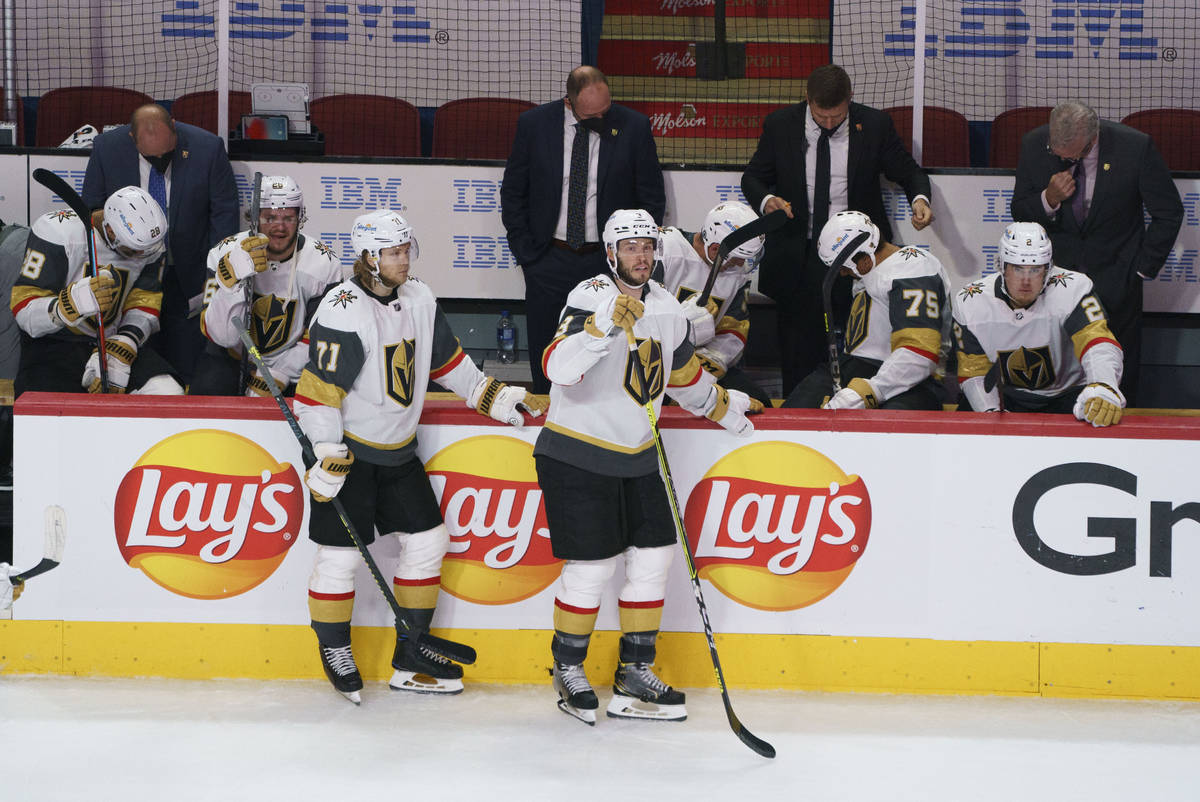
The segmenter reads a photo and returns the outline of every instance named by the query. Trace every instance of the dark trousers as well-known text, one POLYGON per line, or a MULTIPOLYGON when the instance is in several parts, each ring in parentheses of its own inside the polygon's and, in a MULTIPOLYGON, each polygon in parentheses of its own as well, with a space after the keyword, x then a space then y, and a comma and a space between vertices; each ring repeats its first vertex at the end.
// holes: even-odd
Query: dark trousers
POLYGON ((163 298, 160 319, 160 331, 149 339, 148 345, 158 351, 170 364, 185 386, 191 383, 197 360, 208 342, 199 329, 199 317, 189 318, 187 294, 180 284, 173 268, 169 267, 163 273, 163 298))
MULTIPOLYGON (((829 354, 825 327, 822 285, 826 267, 814 253, 810 253, 801 275, 799 287, 775 299, 776 304, 782 386, 782 397, 788 397, 799 382, 821 364, 828 362, 829 354)), ((842 330, 849 313, 851 281, 849 277, 839 277, 834 283, 832 297, 835 328, 842 330)))
POLYGON ((568 294, 580 282, 595 275, 609 272, 602 249, 582 254, 563 249, 552 245, 539 260, 523 267, 526 290, 526 323, 533 392, 539 394, 549 393, 550 384, 542 369, 542 354, 553 338, 568 294))
POLYGON ((1143 319, 1142 311, 1143 297, 1143 287, 1139 284, 1127 294, 1124 303, 1113 307, 1105 306, 1109 321, 1110 329, 1123 349, 1124 357, 1123 373, 1120 388, 1126 399, 1128 407, 1137 406, 1138 386, 1140 371, 1143 319))

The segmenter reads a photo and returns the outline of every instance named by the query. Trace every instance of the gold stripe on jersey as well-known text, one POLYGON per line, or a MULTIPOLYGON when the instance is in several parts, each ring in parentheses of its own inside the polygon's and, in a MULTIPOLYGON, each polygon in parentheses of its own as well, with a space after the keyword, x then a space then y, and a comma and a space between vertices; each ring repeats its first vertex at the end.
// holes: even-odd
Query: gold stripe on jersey
POLYGON ((653 447, 653 440, 648 440, 639 446, 633 447, 623 446, 575 431, 552 421, 548 421, 542 425, 548 429, 570 438, 584 442, 610 452, 626 454, 640 454, 653 447))
POLYGON ((583 329, 590 335, 599 339, 605 339, 607 335, 595 326, 594 315, 589 315, 585 320, 583 329))
POLYGON ((726 316, 721 318, 716 327, 716 335, 731 333, 737 336, 744 342, 747 340, 750 323, 748 319, 744 320, 739 320, 730 316, 726 316))
MULTIPOLYGON (((416 431, 401 443, 389 444, 378 443, 356 435, 349 431, 345 431, 344 436, 366 446, 382 451, 391 451, 401 449, 410 444, 416 439, 416 431)), ((296 394, 299 395, 299 389, 296 394)))
POLYGON ((978 354, 968 354, 960 350, 957 355, 958 371, 958 378, 967 379, 986 375, 993 365, 986 355, 978 354))
POLYGON ((1098 320, 1082 328, 1071 336, 1076 358, 1081 358, 1084 352, 1095 340, 1109 340, 1116 342, 1115 338, 1108 326, 1106 320, 1098 320))
POLYGON ((693 354, 684 365, 672 371, 669 378, 668 386, 675 387, 682 387, 689 386, 697 381, 703 369, 702 365, 693 352, 693 354))
POLYGON ((564 604, 556 598, 553 616, 554 629, 570 635, 587 636, 593 632, 599 608, 588 610, 564 604))
POLYGON ((306 368, 302 373, 297 384, 296 395, 327 406, 340 409, 347 392, 334 384, 322 380, 306 368))
POLYGON ((647 602, 630 602, 619 600, 619 625, 622 633, 657 631, 660 627, 663 611, 663 600, 647 602))
POLYGON ((903 347, 931 356, 936 359, 941 347, 941 335, 938 330, 930 328, 904 328, 893 332, 891 338, 891 347, 893 351, 903 347))
POLYGON ((151 291, 143 289, 139 289, 135 287, 130 292, 123 305, 123 311, 127 311, 134 308, 151 309, 157 312, 161 310, 162 294, 160 291, 151 291))
POLYGON ((10 302, 10 308, 14 315, 28 302, 39 298, 50 297, 56 295, 56 292, 42 288, 26 285, 18 285, 12 287, 10 302))

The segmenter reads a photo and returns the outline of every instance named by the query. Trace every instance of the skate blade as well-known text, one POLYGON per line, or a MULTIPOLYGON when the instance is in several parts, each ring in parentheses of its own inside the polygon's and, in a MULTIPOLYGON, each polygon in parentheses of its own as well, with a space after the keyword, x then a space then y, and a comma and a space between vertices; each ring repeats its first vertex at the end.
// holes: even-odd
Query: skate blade
POLYGON ((357 706, 361 705, 361 696, 359 691, 348 691, 350 692, 337 691, 340 693, 348 700, 357 706))
POLYGON ((464 689, 461 679, 439 679, 426 674, 400 670, 396 670, 389 683, 391 690, 422 693, 452 695, 461 693, 464 689))
POLYGON ((669 721, 684 721, 687 716, 685 705, 659 705, 623 695, 615 694, 608 705, 606 711, 607 717, 616 718, 669 721))
POLYGON ((560 710, 569 715, 583 722, 589 726, 595 726, 596 720, 596 715, 595 710, 583 710, 570 705, 564 700, 560 699, 557 704, 560 710))

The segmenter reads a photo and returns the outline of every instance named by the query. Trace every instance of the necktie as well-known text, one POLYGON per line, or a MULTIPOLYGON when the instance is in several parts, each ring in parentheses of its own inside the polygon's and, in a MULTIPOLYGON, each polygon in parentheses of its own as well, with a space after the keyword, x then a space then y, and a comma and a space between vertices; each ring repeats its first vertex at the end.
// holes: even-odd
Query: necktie
POLYGON ((831 172, 830 139, 836 129, 826 129, 822 127, 817 147, 816 171, 814 185, 814 198, 812 214, 812 238, 816 240, 829 217, 831 172))
POLYGON ((1084 205, 1086 190, 1086 170, 1084 161, 1081 158, 1076 165, 1075 177, 1076 189, 1072 197, 1071 204, 1073 214, 1078 225, 1082 227, 1085 217, 1085 209, 1084 205))
POLYGON ((149 176, 147 190, 151 197, 159 204, 163 211, 164 217, 169 218, 164 174, 152 165, 149 176))
POLYGON ((588 175, 588 159, 589 153, 588 132, 582 125, 576 124, 576 131, 572 146, 569 180, 566 237, 567 244, 574 249, 581 248, 585 241, 586 201, 588 175))

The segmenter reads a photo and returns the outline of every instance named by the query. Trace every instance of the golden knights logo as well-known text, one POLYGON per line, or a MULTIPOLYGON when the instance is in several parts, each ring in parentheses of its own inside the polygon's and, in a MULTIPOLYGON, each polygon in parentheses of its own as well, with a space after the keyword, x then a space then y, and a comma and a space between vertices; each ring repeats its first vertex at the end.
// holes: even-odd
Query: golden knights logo
POLYGON ((872 300, 867 292, 860 292, 854 299, 847 321, 845 336, 845 351, 848 353, 854 350, 866 340, 869 333, 869 322, 872 300))
MULTIPOLYGON (((663 393, 665 376, 661 344, 651 338, 639 338, 637 351, 650 391, 649 398, 653 399, 663 393)), ((624 378, 624 389, 637 403, 642 404, 645 399, 633 360, 627 357, 624 378)))
POLYGON ((314 244, 315 249, 321 254, 325 256, 331 256, 333 253, 332 249, 324 243, 318 240, 314 244))
POLYGON ((961 299, 965 300, 972 296, 982 294, 984 290, 984 284, 981 280, 964 286, 959 294, 961 299))
POLYGON ((348 308, 349 304, 356 300, 357 296, 349 289, 340 289, 329 297, 329 303, 333 306, 340 306, 343 308, 348 308))
POLYGON ((1065 287, 1073 277, 1072 275, 1065 273, 1059 273, 1049 277, 1047 281, 1047 286, 1061 286, 1065 287))
POLYGON ((273 294, 262 296, 256 294, 252 306, 252 335, 256 344, 264 354, 272 353, 286 346, 293 326, 297 304, 295 300, 280 298, 273 294))
POLYGON ((1049 345, 1033 348, 1022 347, 1013 351, 1000 351, 997 355, 1004 374, 1004 382, 1012 386, 1028 390, 1039 390, 1051 386, 1055 380, 1055 373, 1051 358, 1049 345))
POLYGON ((597 292, 609 286, 609 283, 602 278, 595 277, 584 282, 583 287, 597 292))
POLYGON ((413 403, 414 393, 415 339, 408 339, 398 343, 385 346, 384 353, 387 375, 386 388, 387 394, 402 406, 407 407, 413 403))
POLYGON ((59 222, 72 219, 76 217, 75 212, 68 210, 58 210, 48 213, 50 217, 59 222))

